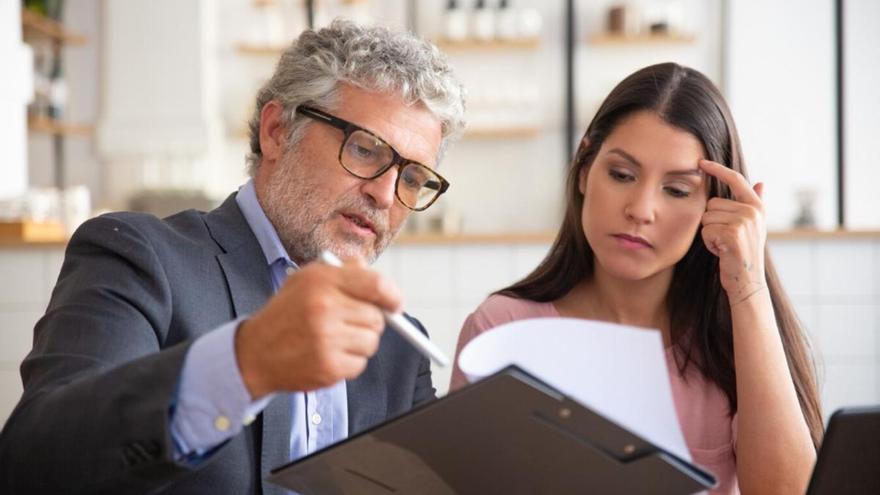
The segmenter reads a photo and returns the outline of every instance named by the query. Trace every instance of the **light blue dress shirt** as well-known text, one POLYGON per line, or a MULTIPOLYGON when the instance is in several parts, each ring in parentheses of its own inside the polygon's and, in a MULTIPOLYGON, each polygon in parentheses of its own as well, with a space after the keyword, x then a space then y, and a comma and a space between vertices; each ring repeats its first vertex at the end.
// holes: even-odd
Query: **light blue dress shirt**
MULTIPOLYGON (((187 459, 196 463, 202 460, 204 455, 238 433, 260 413, 274 396, 268 396, 253 402, 244 384, 235 358, 234 341, 236 329, 247 316, 243 316, 211 331, 196 340, 188 351, 182 370, 179 388, 171 418, 171 432, 178 459, 187 459)), ((324 448, 348 436, 347 392, 344 380, 335 385, 315 391, 303 393, 286 393, 291 403, 292 417, 292 428, 290 436, 290 461, 324 448)), ((253 181, 249 181, 237 192, 236 201, 266 258, 268 273, 276 292, 284 283, 287 275, 298 268, 286 252, 274 228, 263 211, 257 199, 253 181)))

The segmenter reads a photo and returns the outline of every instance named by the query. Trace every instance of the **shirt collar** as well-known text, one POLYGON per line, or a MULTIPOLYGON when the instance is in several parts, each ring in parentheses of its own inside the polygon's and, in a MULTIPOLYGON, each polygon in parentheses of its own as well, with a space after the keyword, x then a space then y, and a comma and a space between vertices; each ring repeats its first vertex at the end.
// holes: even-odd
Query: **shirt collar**
POLYGON ((266 259, 268 265, 271 266, 279 260, 283 260, 286 265, 296 267, 295 263, 291 260, 281 242, 277 232, 265 214, 257 198, 254 184, 252 178, 240 188, 236 195, 236 201, 245 219, 256 238, 266 259))

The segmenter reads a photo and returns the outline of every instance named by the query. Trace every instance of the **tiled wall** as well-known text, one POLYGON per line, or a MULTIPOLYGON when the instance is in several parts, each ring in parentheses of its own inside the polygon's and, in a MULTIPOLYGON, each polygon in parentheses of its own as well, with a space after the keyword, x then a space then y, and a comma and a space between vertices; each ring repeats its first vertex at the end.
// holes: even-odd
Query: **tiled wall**
MULTIPOLYGON (((880 239, 864 238, 774 240, 770 241, 771 253, 784 284, 812 341, 819 371, 821 389, 826 415, 842 405, 880 403, 880 239)), ((406 308, 426 325, 433 339, 451 355, 463 320, 489 293, 525 275, 542 259, 549 246, 544 244, 519 244, 515 245, 401 246, 391 248, 377 264, 377 268, 395 279, 404 293, 406 308)), ((447 389, 449 370, 436 369, 434 373, 436 386, 441 393, 447 389)))
MULTIPOLYGON (((826 415, 841 405, 880 403, 880 238, 842 238, 838 239, 771 240, 771 250, 786 287, 812 339, 818 363, 826 415)), ((438 345, 452 355, 460 327, 465 318, 490 292, 518 279, 537 265, 548 249, 547 244, 470 245, 405 245, 392 247, 376 264, 376 268, 396 280, 405 295, 405 308, 424 323, 438 345)), ((30 347, 32 326, 44 309, 59 269, 62 255, 59 249, 0 250, 0 276, 5 283, 0 286, 0 422, 5 420, 21 393, 18 364, 30 347)), ((442 395, 447 391, 450 369, 435 369, 435 385, 442 395)))
POLYGON ((55 284, 63 258, 63 251, 59 248, 45 248, 11 249, 0 249, 0 423, 4 422, 19 399, 22 390, 18 366, 32 346, 32 328, 47 306, 52 289, 55 284))

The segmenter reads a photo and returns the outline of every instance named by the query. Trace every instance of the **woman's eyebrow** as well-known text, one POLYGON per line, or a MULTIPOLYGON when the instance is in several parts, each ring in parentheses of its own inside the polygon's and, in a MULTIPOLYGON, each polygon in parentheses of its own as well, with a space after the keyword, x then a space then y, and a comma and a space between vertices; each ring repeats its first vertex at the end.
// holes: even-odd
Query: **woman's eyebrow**
POLYGON ((618 155, 630 162, 634 165, 640 168, 642 167, 642 164, 634 157, 625 151, 619 148, 614 148, 610 150, 609 149, 608 153, 613 153, 618 155))
MULTIPOLYGON (((702 177, 703 173, 700 169, 695 167, 691 169, 675 170, 667 172, 665 175, 682 176, 691 176, 702 177)), ((607 153, 613 153, 618 155, 639 168, 642 168, 642 164, 634 157, 625 151, 619 148, 613 148, 607 153)))
POLYGON ((678 170, 667 172, 666 176, 667 175, 682 176, 691 176, 702 177, 703 173, 699 168, 693 168, 695 169, 678 170))

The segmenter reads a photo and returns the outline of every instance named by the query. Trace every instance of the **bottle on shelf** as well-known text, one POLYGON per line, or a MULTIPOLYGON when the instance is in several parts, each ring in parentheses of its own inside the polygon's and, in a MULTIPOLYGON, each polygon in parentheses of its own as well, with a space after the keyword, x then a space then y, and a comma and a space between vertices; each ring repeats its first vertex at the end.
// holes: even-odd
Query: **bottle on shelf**
POLYGON ((481 41, 490 41, 494 39, 495 35, 495 12, 491 9, 487 7, 485 0, 477 0, 474 11, 471 18, 471 37, 476 40, 481 41))
POLYGON ((49 80, 48 97, 48 115, 53 119, 60 120, 63 116, 67 100, 67 86, 62 74, 60 57, 55 57, 52 73, 49 80))
POLYGON ((541 14, 536 8, 521 8, 516 11, 518 22, 518 33, 520 38, 528 39, 540 37, 543 21, 541 14))
POLYGON ((444 16, 444 36, 447 40, 454 41, 464 41, 468 36, 468 22, 467 13, 458 4, 457 0, 448 0, 447 7, 444 16))
POLYGON ((499 6, 496 15, 496 36, 498 39, 508 41, 520 38, 520 34, 518 26, 517 11, 511 7, 509 0, 500 0, 499 6))

